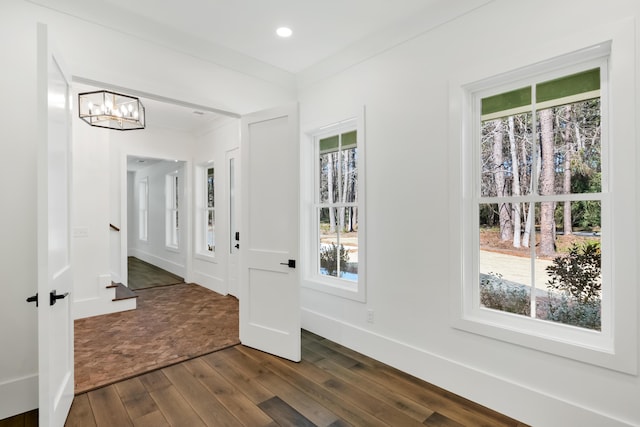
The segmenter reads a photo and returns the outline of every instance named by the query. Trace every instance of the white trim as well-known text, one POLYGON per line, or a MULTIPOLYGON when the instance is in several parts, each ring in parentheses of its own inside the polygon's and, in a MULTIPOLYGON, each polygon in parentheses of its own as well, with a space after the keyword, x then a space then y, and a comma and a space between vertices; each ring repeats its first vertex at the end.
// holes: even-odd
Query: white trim
POLYGON ((23 377, 11 379, 0 383, 0 420, 1 420, 39 408, 38 396, 39 378, 38 373, 34 373, 23 377))

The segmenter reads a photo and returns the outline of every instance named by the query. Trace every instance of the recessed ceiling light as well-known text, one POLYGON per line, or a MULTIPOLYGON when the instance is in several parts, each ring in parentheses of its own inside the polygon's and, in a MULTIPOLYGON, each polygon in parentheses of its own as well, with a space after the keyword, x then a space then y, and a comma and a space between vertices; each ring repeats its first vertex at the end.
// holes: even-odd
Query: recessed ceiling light
POLYGON ((290 37, 292 35, 292 31, 290 28, 286 27, 281 27, 277 29, 276 32, 279 37, 286 38, 290 37))

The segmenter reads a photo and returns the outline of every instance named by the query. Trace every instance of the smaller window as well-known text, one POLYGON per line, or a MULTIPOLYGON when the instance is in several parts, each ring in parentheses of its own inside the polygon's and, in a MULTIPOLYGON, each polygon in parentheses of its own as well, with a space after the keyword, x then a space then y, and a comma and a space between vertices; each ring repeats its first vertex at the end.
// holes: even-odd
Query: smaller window
POLYGON ((205 223, 205 240, 204 238, 205 246, 205 252, 211 254, 215 254, 215 212, 214 171, 214 167, 208 167, 206 170, 206 201, 204 211, 205 223))
POLYGON ((303 154, 308 172, 305 180, 308 184, 307 191, 304 196, 309 215, 302 221, 302 225, 308 232, 303 236, 305 256, 308 260, 304 283, 307 287, 358 301, 365 301, 364 254, 364 205, 364 142, 363 115, 357 118, 346 120, 309 133, 309 145, 303 148, 303 154))
POLYGON ((166 246, 172 248, 177 249, 179 245, 179 177, 177 171, 166 176, 166 223, 166 246))
POLYGON ((195 194, 195 234, 194 245, 196 254, 206 260, 214 257, 216 248, 215 223, 216 219, 215 210, 215 169, 211 161, 207 163, 197 166, 195 172, 195 184, 194 188, 195 194))
POLYGON ((139 239, 143 241, 147 241, 148 233, 148 194, 149 190, 148 185, 148 177, 146 177, 140 181, 138 185, 138 223, 139 239))

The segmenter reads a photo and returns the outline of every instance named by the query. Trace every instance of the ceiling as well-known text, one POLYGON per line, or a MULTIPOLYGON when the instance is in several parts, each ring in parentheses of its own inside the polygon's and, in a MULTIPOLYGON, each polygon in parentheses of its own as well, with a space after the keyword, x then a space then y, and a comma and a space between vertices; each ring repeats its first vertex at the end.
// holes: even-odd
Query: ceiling
POLYGON ((221 45, 232 50, 292 73, 297 73, 334 54, 354 43, 418 14, 423 14, 435 7, 443 0, 219 0, 188 0, 159 2, 155 0, 92 0, 97 5, 102 3, 137 15, 145 19, 217 45, 221 45), (274 31, 281 26, 289 26, 294 34, 288 39, 279 38, 274 31))

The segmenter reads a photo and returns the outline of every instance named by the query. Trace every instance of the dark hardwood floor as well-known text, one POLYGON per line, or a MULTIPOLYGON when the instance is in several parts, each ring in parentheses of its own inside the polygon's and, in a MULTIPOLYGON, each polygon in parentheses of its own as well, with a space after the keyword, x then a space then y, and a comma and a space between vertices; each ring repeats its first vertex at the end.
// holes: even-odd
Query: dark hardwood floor
POLYGON ((290 362, 241 345, 232 347, 155 371, 76 396, 66 426, 252 426, 413 426, 451 427, 458 426, 506 426, 521 427, 525 425, 311 333, 302 331, 303 359, 300 363, 290 362))

